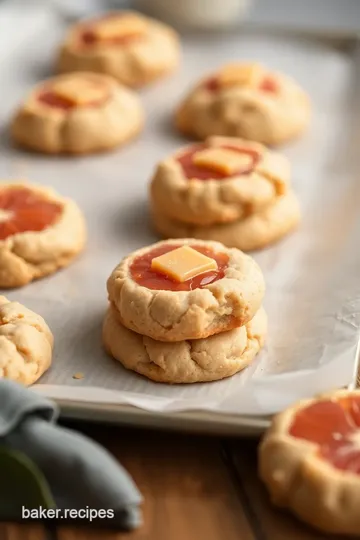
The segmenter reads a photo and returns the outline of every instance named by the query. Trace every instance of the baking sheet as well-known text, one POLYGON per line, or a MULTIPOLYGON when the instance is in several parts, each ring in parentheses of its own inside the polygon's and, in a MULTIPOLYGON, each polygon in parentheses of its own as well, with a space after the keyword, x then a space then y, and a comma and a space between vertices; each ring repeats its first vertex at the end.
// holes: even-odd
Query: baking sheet
MULTIPOLYGON (((27 154, 13 149, 2 138, 0 152, 0 175, 6 177, 27 176, 31 181, 53 186, 61 193, 74 198, 84 211, 88 223, 89 239, 87 250, 75 264, 53 276, 6 295, 43 315, 54 332, 56 343, 53 366, 34 389, 65 404, 74 401, 96 407, 125 404, 153 412, 167 412, 197 410, 236 415, 266 415, 277 411, 296 399, 353 382, 356 364, 360 319, 360 255, 358 248, 360 233, 360 180, 350 143, 353 133, 349 119, 357 112, 350 105, 354 66, 350 56, 320 42, 262 34, 241 34, 212 37, 208 35, 187 36, 184 43, 184 63, 178 73, 141 93, 147 113, 146 130, 137 142, 112 154, 79 158, 53 158, 27 154), (309 93, 314 105, 314 121, 306 136, 284 149, 294 166, 293 184, 303 207, 303 223, 298 231, 277 245, 255 255, 264 272, 267 284, 265 306, 269 315, 270 333, 266 348, 249 369, 229 379, 215 383, 170 386, 153 383, 127 371, 104 354, 101 347, 101 324, 107 301, 105 283, 113 267, 129 252, 156 240, 149 226, 147 211, 147 183, 156 162, 185 142, 172 131, 171 116, 173 109, 192 81, 225 61, 239 59, 258 59, 271 67, 292 74, 309 93), (72 378, 78 371, 85 375, 80 381, 72 378)), ((21 42, 13 46, 1 65, 1 119, 4 126, 16 104, 34 83, 51 74, 53 56, 66 25, 59 17, 50 16, 31 33, 23 34, 21 42)))

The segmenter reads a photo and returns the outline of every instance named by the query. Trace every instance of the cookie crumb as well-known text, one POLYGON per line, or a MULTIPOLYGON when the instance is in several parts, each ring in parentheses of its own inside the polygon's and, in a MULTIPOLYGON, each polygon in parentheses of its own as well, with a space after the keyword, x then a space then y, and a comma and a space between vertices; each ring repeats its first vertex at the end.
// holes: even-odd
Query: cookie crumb
POLYGON ((75 379, 80 380, 78 379, 82 379, 84 378, 84 374, 80 372, 78 372, 74 374, 72 378, 75 379))

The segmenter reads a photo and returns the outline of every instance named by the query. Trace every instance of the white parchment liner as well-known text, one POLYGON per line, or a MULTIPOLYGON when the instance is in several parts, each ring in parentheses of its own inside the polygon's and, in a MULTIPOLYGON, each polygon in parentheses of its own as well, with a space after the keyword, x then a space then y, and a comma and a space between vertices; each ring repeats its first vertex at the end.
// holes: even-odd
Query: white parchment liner
MULTIPOLYGON (((31 155, 12 149, 3 140, 0 150, 0 176, 27 176, 31 181, 53 186, 63 194, 74 198, 85 212, 89 229, 89 241, 86 253, 72 266, 56 275, 7 294, 43 315, 55 334, 56 349, 52 368, 34 389, 51 397, 98 403, 127 403, 152 411, 199 409, 255 415, 275 412, 296 399, 353 382, 360 320, 360 180, 349 144, 351 137, 349 118, 355 114, 350 96, 353 65, 349 56, 321 43, 276 37, 240 34, 223 37, 200 36, 185 39, 184 64, 177 74, 143 92, 142 96, 147 112, 146 131, 135 144, 111 154, 79 158, 53 158, 31 155), (269 317, 270 333, 266 348, 251 367, 244 372, 221 382, 183 386, 172 386, 156 384, 127 371, 104 354, 101 345, 101 322, 107 304, 105 282, 112 269, 128 252, 157 240, 147 225, 147 185, 156 161, 184 142, 172 130, 171 117, 173 109, 192 81, 223 62, 238 59, 256 59, 296 77, 311 96, 314 107, 314 120, 308 135, 283 149, 294 165, 293 183, 303 208, 303 223, 298 231, 276 246, 254 255, 264 270, 267 283, 266 307, 269 317), (72 378, 78 371, 85 375, 80 381, 72 378)), ((38 80, 51 74, 53 56, 64 29, 63 22, 51 17, 51 24, 45 24, 11 51, 0 67, 2 92, 1 109, 2 125, 6 125, 12 110, 27 90, 38 80)))

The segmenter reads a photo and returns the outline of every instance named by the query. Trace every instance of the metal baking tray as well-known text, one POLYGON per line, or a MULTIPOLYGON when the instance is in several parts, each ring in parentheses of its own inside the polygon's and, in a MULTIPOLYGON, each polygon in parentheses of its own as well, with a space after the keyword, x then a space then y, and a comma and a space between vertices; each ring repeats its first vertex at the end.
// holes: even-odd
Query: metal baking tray
MULTIPOLYGON (((271 415, 296 399, 338 386, 354 386, 357 367, 360 318, 360 255, 357 248, 360 231, 360 187, 356 144, 358 140, 358 49, 355 37, 343 39, 321 36, 241 29, 227 34, 184 35, 184 58, 182 66, 175 75, 140 93, 148 116, 146 129, 138 141, 113 153, 79 158, 56 158, 29 154, 12 148, 4 133, 0 148, 0 175, 6 178, 28 177, 30 181, 55 187, 62 194, 74 198, 84 211, 89 227, 89 241, 86 252, 69 268, 7 295, 43 315, 53 330, 56 345, 52 368, 32 389, 57 401, 65 417, 176 429, 186 429, 226 434, 252 434, 261 432, 267 425, 271 415), (153 383, 127 371, 106 356, 101 347, 101 324, 107 301, 105 283, 113 267, 129 252, 156 240, 147 218, 147 185, 156 161, 186 142, 172 129, 171 118, 173 110, 192 82, 221 63, 239 58, 256 59, 294 76, 309 93, 313 102, 314 117, 311 129, 305 136, 283 149, 294 165, 293 186, 302 204, 303 222, 298 231, 278 244, 254 255, 264 270, 267 283, 266 307, 270 322, 270 334, 266 349, 248 370, 224 381, 186 386, 170 386, 153 383), (76 380, 72 376, 78 372, 84 373, 84 379, 76 380)), ((2 99, 0 109, 2 125, 6 126, 14 109, 34 83, 52 75, 54 55, 68 24, 60 15, 45 4, 27 14, 8 9, 5 17, 0 14, 2 99), (6 28, 20 28, 16 33, 6 33, 6 28)))

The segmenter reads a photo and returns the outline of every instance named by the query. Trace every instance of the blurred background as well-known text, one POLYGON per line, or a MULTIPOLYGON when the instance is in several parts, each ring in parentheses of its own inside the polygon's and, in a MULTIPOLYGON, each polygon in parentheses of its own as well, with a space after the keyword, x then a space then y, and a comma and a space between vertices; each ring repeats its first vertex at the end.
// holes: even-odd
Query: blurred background
POLYGON ((61 11, 65 17, 76 18, 87 16, 110 9, 118 9, 131 7, 145 12, 184 29, 189 28, 221 29, 239 26, 246 20, 249 24, 281 27, 292 30, 312 30, 337 33, 341 35, 360 31, 360 0, 2 0, 0 4, 2 11, 18 9, 22 16, 31 17, 34 9, 42 6, 47 9, 56 9, 61 11))

